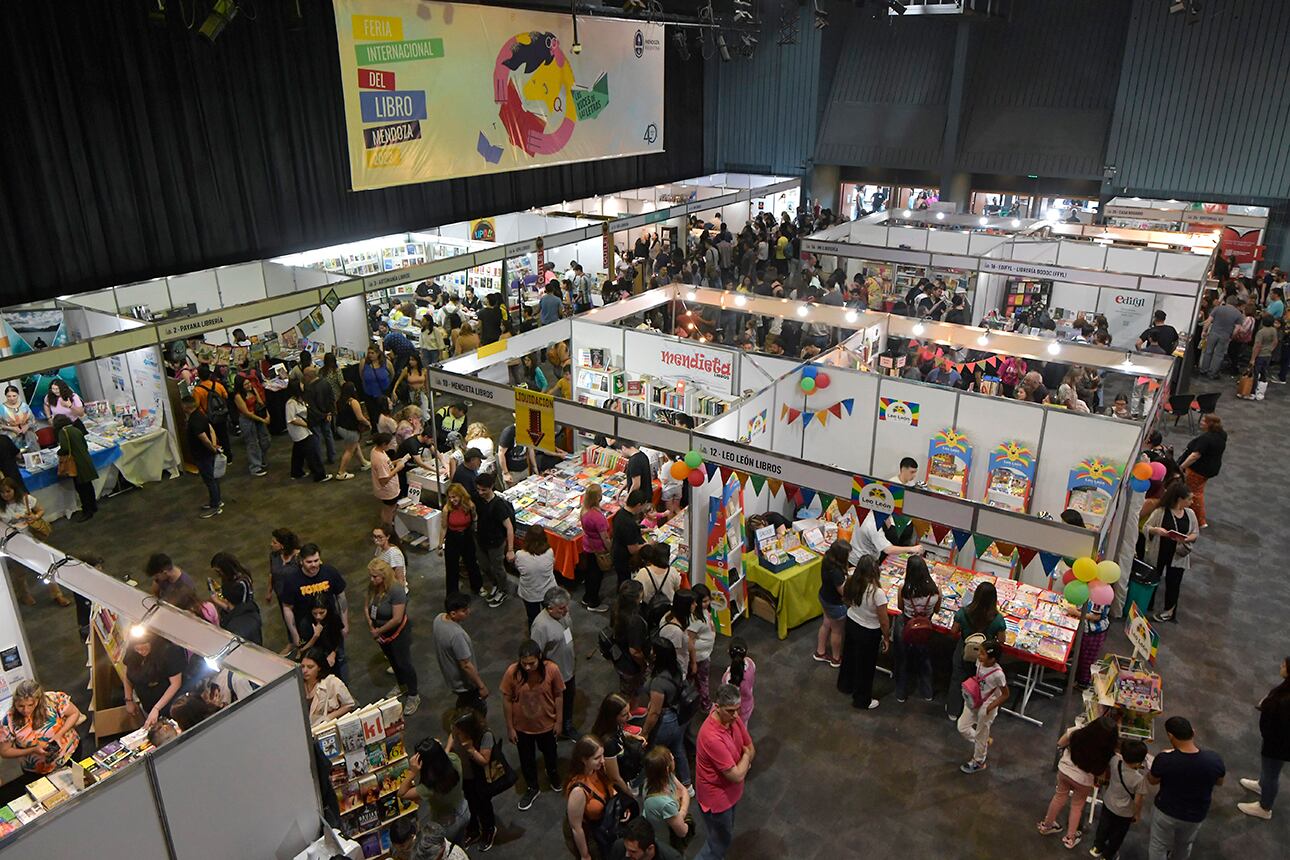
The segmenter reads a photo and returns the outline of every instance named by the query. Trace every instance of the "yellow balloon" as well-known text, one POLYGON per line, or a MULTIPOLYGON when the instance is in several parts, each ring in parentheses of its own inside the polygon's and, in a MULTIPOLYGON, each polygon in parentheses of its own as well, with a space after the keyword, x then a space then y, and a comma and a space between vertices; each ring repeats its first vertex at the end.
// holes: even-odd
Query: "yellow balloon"
POLYGON ((1121 568, 1115 561, 1109 560, 1103 560, 1097 564, 1097 579, 1104 583, 1112 584, 1118 581, 1121 576, 1121 568))
POLYGON ((1098 570, 1098 565, 1091 557, 1083 557, 1075 560, 1072 569, 1076 578, 1083 582, 1089 582, 1097 578, 1098 570))

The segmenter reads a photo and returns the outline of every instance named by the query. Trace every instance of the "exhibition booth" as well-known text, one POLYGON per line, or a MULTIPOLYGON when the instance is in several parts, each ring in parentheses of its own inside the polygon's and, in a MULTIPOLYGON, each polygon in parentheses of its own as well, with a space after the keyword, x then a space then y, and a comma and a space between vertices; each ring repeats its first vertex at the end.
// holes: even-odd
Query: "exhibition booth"
MULTIPOLYGON (((91 642, 106 641, 110 653, 91 663, 91 673, 125 674, 123 651, 142 639, 187 651, 192 666, 204 663, 213 680, 227 676, 229 689, 241 690, 230 703, 193 727, 155 747, 136 719, 97 728, 97 751, 33 780, 0 807, 0 851, 33 856, 96 857, 108 860, 149 857, 203 860, 240 856, 291 860, 319 837, 321 808, 301 682, 293 663, 154 598, 116 578, 19 532, 4 536, 0 566, 21 565, 93 602, 91 642), (272 750, 273 781, 247 780, 247 775, 264 771, 266 749, 272 750)), ((0 631, 5 649, 0 707, 8 712, 12 690, 23 680, 41 678, 18 622, 10 585, 0 588, 0 631)), ((121 696, 104 701, 92 685, 96 722, 102 712, 123 712, 121 696)))
POLYGON ((948 289, 968 293, 972 321, 988 320, 992 327, 1035 328, 1029 312, 1042 306, 1055 322, 1059 337, 1081 316, 1105 315, 1115 347, 1131 351, 1138 335, 1151 325, 1152 314, 1159 309, 1184 330, 1195 317, 1216 244, 1214 235, 1195 234, 1184 244, 1150 246, 1132 231, 1100 232, 1089 238, 1075 224, 1068 227, 1082 235, 1054 235, 1059 228, 1051 222, 956 215, 889 211, 821 231, 802 240, 802 252, 817 257, 823 270, 844 267, 850 277, 869 267, 897 272, 891 295, 903 296, 907 284, 921 277, 945 277, 948 289))
POLYGON ((1269 214, 1269 207, 1193 201, 1166 200, 1131 197, 1117 197, 1109 201, 1105 209, 1105 221, 1108 226, 1127 227, 1159 232, 1180 233, 1210 233, 1218 236, 1220 254, 1225 258, 1234 255, 1242 273, 1251 277, 1262 265, 1269 214))
MULTIPOLYGON (((1056 591, 1077 558, 1115 558, 1132 511, 1140 504, 1125 480, 1157 411, 1173 357, 1145 355, 1012 333, 679 285, 646 293, 508 340, 496 352, 463 356, 443 363, 430 373, 436 395, 486 402, 516 413, 517 426, 553 439, 563 427, 648 448, 660 479, 689 482, 687 580, 712 587, 723 631, 750 610, 749 585, 767 595, 780 634, 819 615, 819 551, 872 516, 877 525, 912 529, 938 564, 942 579, 966 587, 989 576, 1008 597, 1009 653, 1026 667, 1017 713, 1025 717, 1032 695, 1054 692, 1043 683, 1043 671, 1065 671, 1078 644, 1074 625, 1059 624, 1056 591), (883 363, 889 337, 972 346, 969 364, 992 368, 1006 356, 1076 365, 1123 378, 1138 394, 1136 414, 1122 420, 887 376, 883 363), (822 323, 844 334, 842 343, 807 362, 734 350, 696 338, 667 335, 639 321, 698 309, 712 309, 822 323), (570 399, 540 395, 510 385, 506 364, 567 337, 574 385, 570 399), (748 533, 747 517, 769 511, 782 514, 795 526, 792 537, 748 533), (906 456, 918 462, 916 480, 905 486, 893 479, 906 456), (1069 525, 1056 516, 1067 508, 1082 514, 1086 527, 1069 525)), ((520 491, 519 500, 540 506, 531 520, 576 543, 579 488, 605 460, 539 443, 539 447, 574 460, 554 484, 520 491)))

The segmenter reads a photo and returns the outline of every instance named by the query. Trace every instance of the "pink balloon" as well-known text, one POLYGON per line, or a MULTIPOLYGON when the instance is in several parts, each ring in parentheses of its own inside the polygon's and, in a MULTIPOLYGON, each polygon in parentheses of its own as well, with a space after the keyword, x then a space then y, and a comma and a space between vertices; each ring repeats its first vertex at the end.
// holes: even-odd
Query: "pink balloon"
POLYGON ((694 487, 699 487, 703 485, 707 478, 705 471, 702 468, 691 471, 686 480, 694 487))
POLYGON ((1153 462, 1151 465, 1151 479, 1155 481, 1162 481, 1166 474, 1166 468, 1163 463, 1157 462, 1153 462))
POLYGON ((816 387, 819 389, 826 389, 829 385, 831 381, 829 375, 825 372, 820 371, 815 378, 816 387))
POLYGON ((1089 599, 1091 603, 1102 605, 1110 605, 1114 599, 1114 589, 1110 584, 1098 581, 1089 584, 1089 599))

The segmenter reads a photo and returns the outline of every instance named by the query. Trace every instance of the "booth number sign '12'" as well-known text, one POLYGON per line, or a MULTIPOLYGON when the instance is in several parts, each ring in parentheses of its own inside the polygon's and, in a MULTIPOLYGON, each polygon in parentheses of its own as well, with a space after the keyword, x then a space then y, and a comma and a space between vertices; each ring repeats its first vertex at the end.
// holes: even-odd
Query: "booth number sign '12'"
POLYGON ((517 444, 526 445, 553 453, 557 452, 555 441, 554 400, 552 395, 524 389, 515 389, 515 423, 517 444))

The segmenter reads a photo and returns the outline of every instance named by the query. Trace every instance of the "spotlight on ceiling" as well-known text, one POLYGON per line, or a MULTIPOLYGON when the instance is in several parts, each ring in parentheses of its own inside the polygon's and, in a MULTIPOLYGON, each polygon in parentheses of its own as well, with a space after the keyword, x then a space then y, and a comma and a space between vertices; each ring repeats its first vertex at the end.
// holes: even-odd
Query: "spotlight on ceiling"
POLYGON ((220 36, 229 23, 236 17, 239 11, 239 6, 237 0, 214 0, 208 15, 199 29, 199 34, 213 44, 220 36))
POLYGON ((886 4, 889 9, 891 14, 895 14, 902 17, 906 11, 906 3, 901 0, 886 0, 886 4))
POLYGON ((683 61, 689 61, 691 57, 688 40, 685 31, 679 29, 674 31, 673 36, 673 40, 678 54, 683 61))
POLYGON ((821 30, 828 26, 828 12, 821 8, 821 0, 814 0, 813 7, 813 25, 816 30, 821 30))

